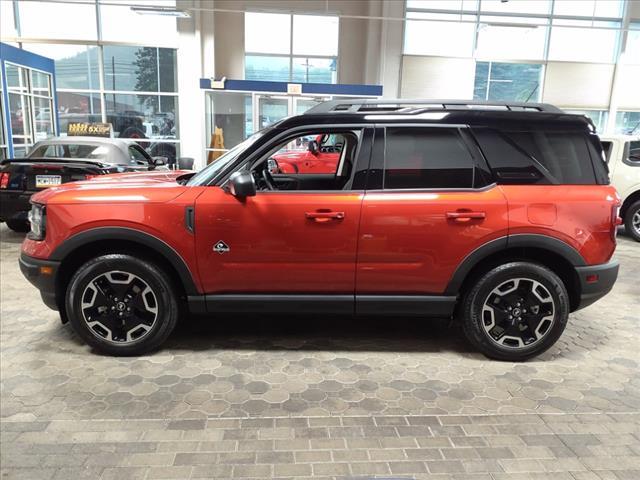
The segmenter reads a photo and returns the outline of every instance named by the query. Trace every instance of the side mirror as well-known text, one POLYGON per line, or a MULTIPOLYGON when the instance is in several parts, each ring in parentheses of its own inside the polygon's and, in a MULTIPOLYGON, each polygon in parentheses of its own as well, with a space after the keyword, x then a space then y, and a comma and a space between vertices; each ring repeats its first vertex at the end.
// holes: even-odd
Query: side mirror
POLYGON ((308 142, 308 150, 311 154, 316 155, 318 154, 318 143, 314 140, 312 140, 308 142))
POLYGON ((181 157, 177 159, 177 168, 181 170, 191 170, 193 169, 194 159, 190 157, 181 157))
POLYGON ((154 156, 156 157, 152 157, 152 165, 157 166, 162 166, 167 164, 168 162, 168 158, 164 156, 154 156))
POLYGON ((229 180, 229 190, 231 194, 238 198, 244 199, 244 198, 256 195, 256 185, 252 174, 248 171, 239 171, 232 174, 229 180))

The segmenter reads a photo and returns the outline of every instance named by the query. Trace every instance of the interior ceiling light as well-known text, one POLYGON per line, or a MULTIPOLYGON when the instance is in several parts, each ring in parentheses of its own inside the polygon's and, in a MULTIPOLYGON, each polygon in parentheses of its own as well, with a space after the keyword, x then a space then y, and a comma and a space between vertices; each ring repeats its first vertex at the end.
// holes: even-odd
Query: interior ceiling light
POLYGON ((130 6, 131 10, 141 15, 155 15, 175 17, 182 18, 190 18, 191 16, 189 12, 170 7, 150 6, 130 6))

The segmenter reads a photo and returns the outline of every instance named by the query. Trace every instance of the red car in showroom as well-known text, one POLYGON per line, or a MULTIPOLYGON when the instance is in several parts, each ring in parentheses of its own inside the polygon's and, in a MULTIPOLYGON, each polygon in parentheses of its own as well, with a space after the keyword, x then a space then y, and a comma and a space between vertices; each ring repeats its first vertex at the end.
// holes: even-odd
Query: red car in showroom
POLYGON ((561 335, 571 313, 596 301, 610 291, 617 277, 618 263, 613 259, 620 200, 609 180, 601 143, 590 120, 543 104, 488 104, 470 102, 343 100, 321 104, 299 116, 285 119, 251 137, 196 174, 107 176, 48 189, 32 196, 31 231, 22 246, 20 266, 27 278, 40 289, 44 303, 60 312, 86 342, 101 351, 116 355, 138 354, 156 348, 166 340, 187 307, 193 313, 250 312, 279 312, 432 317, 456 318, 470 342, 490 358, 522 361, 549 349, 561 335), (273 167, 274 154, 319 137, 318 148, 330 143, 339 159, 331 171, 276 172, 273 167))
POLYGON ((271 173, 301 174, 331 174, 335 172, 337 167, 345 140, 343 135, 336 133, 318 135, 311 137, 299 137, 269 158, 268 167, 271 173))

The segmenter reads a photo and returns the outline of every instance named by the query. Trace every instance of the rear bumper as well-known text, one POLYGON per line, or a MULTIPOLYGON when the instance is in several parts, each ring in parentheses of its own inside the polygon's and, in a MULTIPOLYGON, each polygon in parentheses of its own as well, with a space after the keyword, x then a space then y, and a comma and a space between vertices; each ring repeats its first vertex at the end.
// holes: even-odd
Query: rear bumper
POLYGON ((5 221, 17 217, 24 217, 24 220, 27 220, 27 214, 31 207, 30 202, 30 198, 36 191, 22 191, 0 190, 0 220, 5 221))
POLYGON ((20 269, 27 280, 39 290, 43 301, 48 307, 54 310, 58 310, 58 306, 56 300, 56 277, 60 266, 60 262, 39 259, 21 254, 19 261, 20 269))
POLYGON ((590 305, 606 295, 613 287, 618 275, 619 267, 619 263, 614 260, 608 263, 599 265, 579 267, 575 267, 579 279, 581 292, 579 306, 575 309, 578 310, 590 305))

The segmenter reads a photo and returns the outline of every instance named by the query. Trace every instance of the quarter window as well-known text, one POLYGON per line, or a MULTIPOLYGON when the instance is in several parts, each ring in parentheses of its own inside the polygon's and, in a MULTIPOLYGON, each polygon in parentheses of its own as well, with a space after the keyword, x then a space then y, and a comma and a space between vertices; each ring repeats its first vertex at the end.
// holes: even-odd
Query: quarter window
POLYGON ((585 134, 573 131, 549 131, 528 129, 524 131, 500 131, 489 129, 477 128, 474 133, 499 183, 518 184, 526 183, 549 184, 596 184, 595 174, 585 134))
POLYGON ((457 129, 441 128, 387 128, 386 134, 385 157, 384 188, 389 189, 461 188, 471 188, 473 184, 474 162, 457 129))

